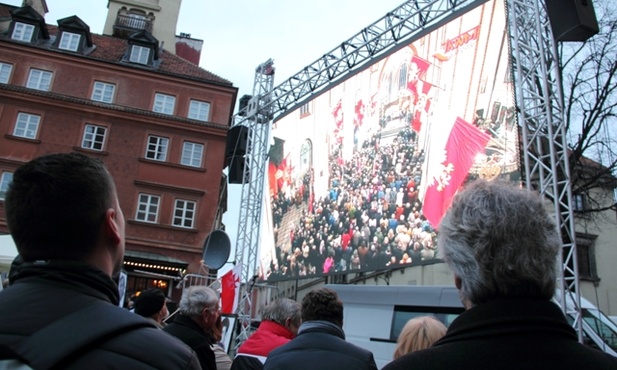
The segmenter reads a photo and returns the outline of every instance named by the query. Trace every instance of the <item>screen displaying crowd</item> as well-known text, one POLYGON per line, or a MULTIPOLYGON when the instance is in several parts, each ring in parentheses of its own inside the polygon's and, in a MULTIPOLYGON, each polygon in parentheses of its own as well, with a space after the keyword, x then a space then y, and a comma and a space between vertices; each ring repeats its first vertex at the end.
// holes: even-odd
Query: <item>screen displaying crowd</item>
POLYGON ((273 239, 260 247, 260 274, 263 279, 290 279, 358 271, 371 271, 439 261, 436 251, 439 222, 453 196, 464 182, 479 177, 487 178, 504 177, 516 181, 519 177, 518 129, 516 122, 508 43, 504 35, 506 24, 503 2, 490 2, 476 8, 375 62, 276 121, 273 128, 274 143, 270 152, 267 178, 271 216, 266 224, 273 239))

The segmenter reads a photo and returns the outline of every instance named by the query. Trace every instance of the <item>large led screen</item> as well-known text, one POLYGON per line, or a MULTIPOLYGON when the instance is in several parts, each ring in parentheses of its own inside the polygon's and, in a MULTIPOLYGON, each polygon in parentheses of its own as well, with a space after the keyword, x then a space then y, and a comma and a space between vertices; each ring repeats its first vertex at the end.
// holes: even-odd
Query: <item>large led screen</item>
POLYGON ((515 181, 520 178, 518 132, 515 120, 514 89, 509 62, 510 58, 504 1, 497 0, 487 2, 379 60, 276 121, 273 126, 267 178, 269 213, 265 220, 272 243, 262 243, 260 253, 261 277, 268 280, 293 279, 363 271, 373 271, 435 262, 439 257, 436 248, 440 220, 458 189, 469 179, 503 177, 515 181))

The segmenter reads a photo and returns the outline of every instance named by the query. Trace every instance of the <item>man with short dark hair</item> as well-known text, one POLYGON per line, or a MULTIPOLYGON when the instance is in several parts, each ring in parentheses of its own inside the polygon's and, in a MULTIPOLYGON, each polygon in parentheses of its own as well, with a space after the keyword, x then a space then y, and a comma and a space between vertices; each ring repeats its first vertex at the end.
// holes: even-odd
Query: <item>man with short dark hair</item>
POLYGON ((290 341, 295 337, 302 322, 301 315, 301 308, 300 304, 293 300, 286 298, 280 298, 269 303, 263 310, 261 317, 261 323, 257 329, 239 348, 232 364, 232 370, 261 370, 268 355, 272 350, 290 341))
MULTIPOLYGON (((4 203, 8 226, 23 262, 15 266, 16 273, 11 276, 11 285, 0 293, 0 345, 15 349, 41 329, 76 312, 89 312, 92 307, 102 307, 110 313, 104 317, 86 317, 74 326, 65 328, 67 339, 53 338, 60 345, 73 339, 71 329, 93 326, 102 321, 135 322, 136 315, 118 307, 118 288, 112 277, 119 273, 123 262, 125 242, 125 222, 113 180, 101 162, 79 153, 46 155, 33 160, 16 169, 4 203)), ((200 369, 195 355, 186 345, 151 326, 144 320, 137 320, 143 327, 111 335, 64 359, 58 368, 69 369, 200 369)), ((44 348, 34 349, 34 356, 54 350, 55 342, 44 348)))
POLYGON ((296 338, 274 350, 268 355, 263 370, 312 370, 316 369, 327 370, 377 370, 373 355, 370 351, 359 347, 345 341, 345 336, 342 328, 343 324, 343 304, 339 299, 335 291, 325 288, 311 290, 303 299, 301 308, 302 322, 296 338))
POLYGON ((167 325, 163 330, 181 340, 194 350, 198 357, 203 370, 216 370, 216 362, 215 355, 211 347, 216 343, 215 337, 213 332, 221 313, 218 295, 214 290, 206 286, 191 286, 184 291, 179 306, 179 311, 173 322, 167 325))
POLYGON ((161 290, 157 288, 150 288, 140 292, 136 299, 134 307, 134 312, 139 315, 145 318, 161 329, 164 328, 163 321, 169 314, 167 306, 167 298, 161 290))
POLYGON ((439 225, 439 253, 454 273, 454 281, 466 310, 451 323, 446 334, 430 348, 405 355, 385 366, 383 370, 424 369, 498 369, 502 370, 529 369, 589 369, 600 370, 617 369, 617 358, 578 343, 576 334, 557 305, 551 301, 555 293, 557 276, 558 254, 561 250, 561 240, 553 219, 547 212, 544 201, 536 193, 522 189, 511 183, 476 180, 456 195, 451 206, 439 225))

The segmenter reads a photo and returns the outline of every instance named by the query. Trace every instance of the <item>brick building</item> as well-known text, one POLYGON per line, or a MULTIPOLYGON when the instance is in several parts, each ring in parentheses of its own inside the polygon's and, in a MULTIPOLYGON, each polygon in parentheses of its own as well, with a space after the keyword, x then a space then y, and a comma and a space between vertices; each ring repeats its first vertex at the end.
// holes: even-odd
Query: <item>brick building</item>
POLYGON ((238 89, 229 81, 203 69, 159 47, 159 41, 146 30, 138 30, 123 38, 93 34, 78 16, 59 19, 56 26, 46 24, 44 17, 29 6, 19 7, 0 4, 0 234, 8 233, 3 201, 6 189, 16 168, 34 157, 55 152, 79 152, 102 159, 117 183, 121 206, 126 218, 126 247, 125 268, 128 274, 128 293, 156 285, 177 298, 174 278, 181 273, 205 273, 201 263, 203 242, 211 231, 220 227, 226 204, 225 179, 223 173, 226 139, 238 89))

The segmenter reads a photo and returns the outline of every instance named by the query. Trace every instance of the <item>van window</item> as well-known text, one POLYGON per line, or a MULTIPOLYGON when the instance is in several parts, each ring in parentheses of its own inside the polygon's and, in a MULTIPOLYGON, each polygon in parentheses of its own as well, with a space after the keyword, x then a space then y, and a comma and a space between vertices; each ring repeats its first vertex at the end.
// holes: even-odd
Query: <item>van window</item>
MULTIPOLYGON (((586 309, 582 309, 582 314, 583 320, 601 337, 604 342, 614 350, 617 351, 617 332, 615 326, 608 322, 607 318, 603 316, 603 320, 594 313, 586 309)), ((603 314, 598 312, 598 314, 604 316, 603 314)))
POLYGON ((420 316, 433 316, 443 323, 447 328, 455 318, 465 310, 461 307, 438 307, 416 306, 396 306, 395 305, 390 334, 390 340, 396 341, 405 324, 411 319, 420 316))

